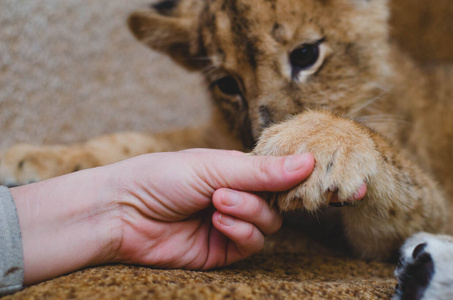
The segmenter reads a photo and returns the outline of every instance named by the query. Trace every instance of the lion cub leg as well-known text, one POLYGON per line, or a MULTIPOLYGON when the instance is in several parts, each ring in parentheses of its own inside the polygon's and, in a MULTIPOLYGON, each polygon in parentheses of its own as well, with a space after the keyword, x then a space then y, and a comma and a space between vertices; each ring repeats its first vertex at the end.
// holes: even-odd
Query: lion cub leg
POLYGON ((314 171, 308 179, 289 191, 274 195, 276 202, 282 211, 301 209, 313 212, 328 207, 328 198, 333 192, 337 193, 339 199, 344 205, 340 210, 346 238, 356 253, 362 257, 373 259, 386 259, 394 255, 404 240, 414 233, 420 231, 440 232, 445 228, 447 216, 446 201, 438 187, 432 179, 406 158, 403 152, 377 133, 356 122, 321 111, 309 111, 281 124, 273 126, 264 131, 254 151, 255 155, 273 155, 278 156, 306 152, 310 152, 315 156, 316 162, 314 171), (362 201, 350 201, 357 198, 356 194, 364 184, 368 187, 366 194, 362 201))
POLYGON ((196 147, 225 148, 232 148, 239 149, 239 142, 226 134, 212 133, 213 129, 217 131, 223 129, 209 126, 157 134, 129 133, 115 133, 95 138, 84 143, 69 145, 45 146, 38 146, 26 144, 18 144, 0 153, 0 185, 15 186, 38 181, 80 170, 109 164, 135 156, 147 153, 156 152, 174 151, 196 147))
POLYGON ((90 140, 85 143, 66 145, 41 146, 26 144, 18 144, 4 151, 0 155, 0 184, 11 186, 21 185, 77 171, 83 169, 99 166, 115 162, 136 155, 142 154, 155 149, 159 149, 159 145, 149 136, 143 134, 133 133, 117 133, 103 136, 90 140))

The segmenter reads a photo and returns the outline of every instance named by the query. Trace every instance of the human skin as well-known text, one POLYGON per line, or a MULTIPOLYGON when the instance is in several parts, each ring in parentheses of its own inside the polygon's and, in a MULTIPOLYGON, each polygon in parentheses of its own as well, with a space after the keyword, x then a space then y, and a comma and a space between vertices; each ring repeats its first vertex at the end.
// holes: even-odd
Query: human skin
POLYGON ((24 284, 29 285, 86 267, 110 263, 128 263, 167 268, 178 268, 203 270, 224 266, 245 258, 261 250, 264 243, 264 236, 275 232, 281 227, 281 215, 253 192, 268 191, 284 191, 301 182, 311 174, 315 162, 311 153, 284 157, 253 157, 237 151, 194 149, 178 152, 158 153, 144 155, 107 166, 85 170, 55 178, 11 189, 16 205, 21 229, 24 252, 24 284))

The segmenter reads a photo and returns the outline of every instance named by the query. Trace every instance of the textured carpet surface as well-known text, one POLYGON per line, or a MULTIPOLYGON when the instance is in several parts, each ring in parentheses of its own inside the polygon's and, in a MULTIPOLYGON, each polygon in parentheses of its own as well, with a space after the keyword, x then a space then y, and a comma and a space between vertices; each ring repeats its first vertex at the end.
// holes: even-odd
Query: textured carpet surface
POLYGON ((299 232, 287 229, 274 236, 269 238, 265 248, 261 253, 227 268, 206 272, 175 270, 162 270, 132 266, 107 266, 87 269, 33 286, 5 299, 56 299, 67 298, 90 299, 144 299, 148 298, 163 299, 354 299, 388 299, 392 295, 396 282, 392 275, 395 266, 391 264, 353 260, 324 247, 313 241, 301 236, 299 232))
MULTIPOLYGON (((157 131, 194 125, 207 119, 211 110, 199 75, 186 73, 165 57, 147 50, 130 36, 124 24, 127 15, 131 10, 148 4, 140 0, 68 0, 64 1, 54 0, 27 1, 1 0, 0 5, 0 150, 18 142, 49 143, 66 143, 80 141, 104 133, 124 130, 157 131)), ((284 231, 268 239, 264 252, 227 268, 208 272, 195 272, 176 270, 161 270, 131 266, 107 266, 83 270, 30 287, 5 299, 125 299, 153 298, 166 299, 310 299, 385 299, 391 296, 396 282, 392 274, 395 265, 354 260, 320 245, 296 232, 284 231)), ((453 62, 453 40, 451 32, 453 25, 453 2, 449 0, 426 1, 418 0, 401 0, 392 2, 393 37, 419 62, 453 62)))

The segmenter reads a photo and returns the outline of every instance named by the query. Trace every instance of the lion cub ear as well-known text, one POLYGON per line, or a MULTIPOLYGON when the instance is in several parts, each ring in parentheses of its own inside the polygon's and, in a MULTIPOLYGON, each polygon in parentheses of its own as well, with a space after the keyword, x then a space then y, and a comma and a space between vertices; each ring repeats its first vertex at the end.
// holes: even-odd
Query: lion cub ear
POLYGON ((150 10, 145 10, 137 11, 131 14, 128 19, 128 25, 131 31, 138 40, 155 50, 169 55, 173 60, 189 70, 199 70, 207 66, 208 61, 199 58, 205 55, 199 48, 198 41, 197 18, 192 14, 188 14, 170 13, 166 5, 156 5, 150 10))

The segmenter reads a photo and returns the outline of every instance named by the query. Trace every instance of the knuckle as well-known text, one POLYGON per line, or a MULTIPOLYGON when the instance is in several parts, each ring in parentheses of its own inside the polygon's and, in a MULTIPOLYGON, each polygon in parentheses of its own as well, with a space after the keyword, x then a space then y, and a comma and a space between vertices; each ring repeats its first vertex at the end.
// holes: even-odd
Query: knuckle
POLYGON ((253 225, 249 224, 246 225, 248 226, 244 226, 243 232, 243 236, 244 240, 248 241, 251 243, 256 239, 255 237, 256 231, 255 227, 253 225))
POLYGON ((268 158, 262 158, 261 160, 260 158, 259 164, 259 168, 260 174, 267 174, 269 170, 268 163, 269 165, 268 158))
POLYGON ((264 215, 264 209, 267 208, 265 203, 264 200, 254 197, 249 197, 248 201, 244 201, 246 207, 243 209, 246 210, 248 215, 256 217, 260 217, 264 215))
MULTIPOLYGON (((271 234, 275 233, 281 228, 283 221, 282 217, 280 215, 276 215, 276 216, 271 224, 272 224, 271 228, 269 230, 266 234, 271 234)), ((275 211, 274 213, 276 214, 275 211)))
POLYGON ((270 157, 265 157, 259 160, 259 176, 261 180, 267 181, 271 180, 271 179, 273 172, 273 163, 275 159, 276 158, 270 157))

